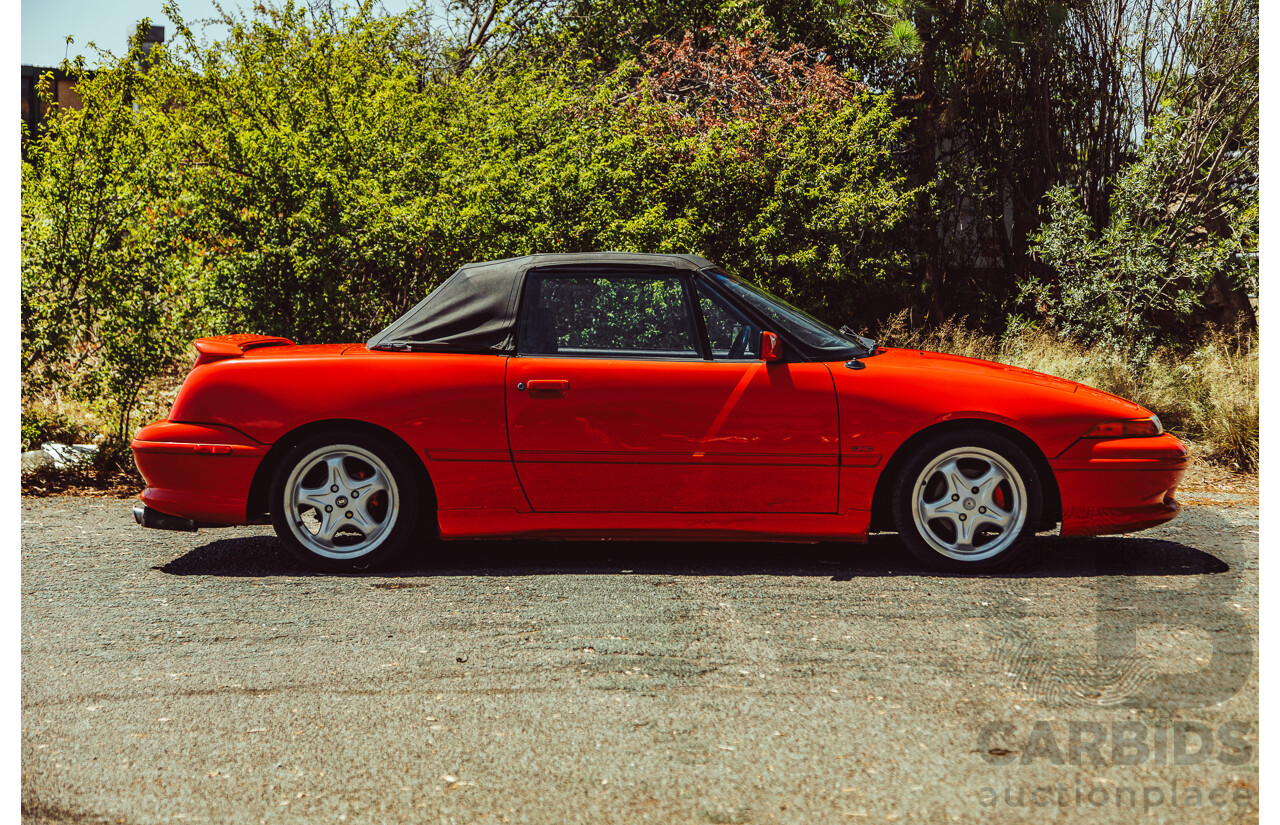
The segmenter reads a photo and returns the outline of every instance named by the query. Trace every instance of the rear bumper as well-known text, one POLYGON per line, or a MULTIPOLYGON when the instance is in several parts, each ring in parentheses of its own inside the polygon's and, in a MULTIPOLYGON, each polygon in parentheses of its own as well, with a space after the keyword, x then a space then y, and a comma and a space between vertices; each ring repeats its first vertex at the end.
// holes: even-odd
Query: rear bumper
POLYGON ((245 524, 250 486, 258 467, 269 448, 234 429, 223 426, 160 421, 143 428, 131 444, 136 465, 148 485, 140 496, 147 508, 171 517, 215 524, 245 524))
POLYGON ((1187 468, 1186 448, 1177 438, 1167 434, 1157 437, 1101 440, 1083 439, 1050 463, 1057 479, 1063 507, 1061 535, 1099 535, 1132 532, 1168 522, 1176 516, 1180 508, 1176 500, 1176 489, 1187 468))

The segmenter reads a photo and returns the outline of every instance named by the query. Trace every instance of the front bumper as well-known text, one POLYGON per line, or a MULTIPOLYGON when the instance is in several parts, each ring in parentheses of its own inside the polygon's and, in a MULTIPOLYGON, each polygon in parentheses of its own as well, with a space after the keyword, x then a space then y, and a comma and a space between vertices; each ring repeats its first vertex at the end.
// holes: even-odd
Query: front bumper
POLYGON ((1100 535, 1133 532, 1162 524, 1174 518, 1180 509, 1175 497, 1177 487, 1187 468, 1187 449, 1176 437, 1166 434, 1150 438, 1082 439, 1050 463, 1058 484, 1063 508, 1061 534, 1065 536, 1080 535, 1100 535))
POLYGON ((147 507, 160 514, 198 522, 216 524, 245 524, 250 487, 258 467, 269 448, 234 429, 223 426, 162 421, 143 427, 131 444, 136 464, 148 486, 139 496, 147 507))

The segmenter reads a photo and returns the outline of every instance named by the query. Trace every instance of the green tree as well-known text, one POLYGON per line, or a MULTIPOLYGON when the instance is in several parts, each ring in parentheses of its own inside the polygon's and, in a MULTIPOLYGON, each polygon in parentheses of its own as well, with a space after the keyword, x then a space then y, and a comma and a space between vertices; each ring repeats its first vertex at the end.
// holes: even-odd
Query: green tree
POLYGON ((1082 155, 1074 180, 1079 196, 1062 188, 1051 195, 1047 222, 1036 238, 1036 254, 1054 269, 1054 277, 1036 278, 1026 293, 1035 297, 1038 311, 1064 332, 1091 340, 1104 339, 1143 353, 1157 342, 1185 346, 1195 339, 1194 329, 1210 319, 1247 333, 1257 326, 1251 296, 1257 293, 1258 169, 1258 5, 1250 0, 1144 0, 1131 7, 1094 3, 1087 11, 1099 31, 1107 20, 1119 54, 1109 74, 1120 95, 1094 110, 1113 131, 1091 144, 1096 153, 1082 155), (1138 152, 1126 155, 1125 148, 1141 136, 1138 152))
POLYGON ((462 263, 526 253, 607 249, 705 254, 838 320, 868 320, 872 297, 893 306, 907 259, 891 238, 914 201, 892 152, 904 123, 891 112, 891 97, 873 94, 800 47, 775 49, 765 41, 724 37, 698 50, 690 40, 662 42, 605 75, 588 62, 484 61, 461 71, 428 72, 421 30, 411 17, 378 15, 369 4, 348 11, 315 11, 288 2, 244 17, 226 16, 227 35, 204 45, 179 21, 177 40, 149 57, 145 72, 135 52, 82 79, 85 109, 55 117, 24 173, 24 375, 30 387, 76 379, 87 393, 108 392, 123 436, 139 387, 178 357, 194 334, 251 331, 280 334, 301 342, 359 340, 391 320, 462 263), (672 92, 681 77, 695 84, 689 94, 672 92))
POLYGON ((1202 308, 1203 294, 1222 277, 1249 291, 1257 291, 1256 259, 1249 254, 1257 248, 1258 214, 1255 204, 1219 215, 1224 231, 1210 232, 1190 217, 1186 202, 1169 198, 1177 186, 1178 161, 1184 149, 1186 122, 1170 116, 1156 120, 1140 157, 1118 175, 1110 203, 1108 222, 1099 233, 1078 194, 1063 186, 1050 192, 1049 218, 1035 239, 1035 250, 1056 273, 1056 281, 1033 279, 1022 290, 1056 329, 1079 340, 1104 344, 1140 362, 1160 343, 1191 343, 1195 337, 1187 323, 1202 308))
MULTIPOLYGON (((32 162, 22 165, 22 369, 24 384, 33 391, 55 386, 86 397, 103 397, 117 439, 130 435, 130 413, 145 382, 184 351, 193 331, 199 329, 193 285, 197 268, 187 252, 175 244, 175 211, 183 196, 172 165, 170 124, 155 104, 164 76, 143 53, 141 29, 130 41, 127 54, 91 74, 81 61, 69 66, 84 107, 79 110, 52 109, 47 128, 31 150, 32 162)), ((43 95, 48 93, 49 76, 41 80, 43 95)))

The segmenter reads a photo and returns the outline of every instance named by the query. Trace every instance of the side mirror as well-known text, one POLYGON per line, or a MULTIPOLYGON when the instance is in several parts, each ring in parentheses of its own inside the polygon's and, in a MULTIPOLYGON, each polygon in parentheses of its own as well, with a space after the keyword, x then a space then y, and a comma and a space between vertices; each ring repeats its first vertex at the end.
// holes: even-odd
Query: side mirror
POLYGON ((783 352, 783 345, 781 339, 774 333, 766 331, 762 333, 761 352, 761 359, 766 362, 781 360, 783 352))

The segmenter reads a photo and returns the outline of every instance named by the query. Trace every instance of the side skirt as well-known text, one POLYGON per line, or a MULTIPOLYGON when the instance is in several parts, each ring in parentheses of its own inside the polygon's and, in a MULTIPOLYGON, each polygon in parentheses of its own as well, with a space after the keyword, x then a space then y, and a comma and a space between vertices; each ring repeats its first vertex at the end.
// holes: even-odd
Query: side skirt
POLYGON ((522 513, 512 510, 469 509, 438 511, 441 538, 446 540, 484 538, 565 538, 569 539, 814 541, 825 540, 866 542, 870 517, 869 510, 850 510, 842 514, 640 513, 522 513))

